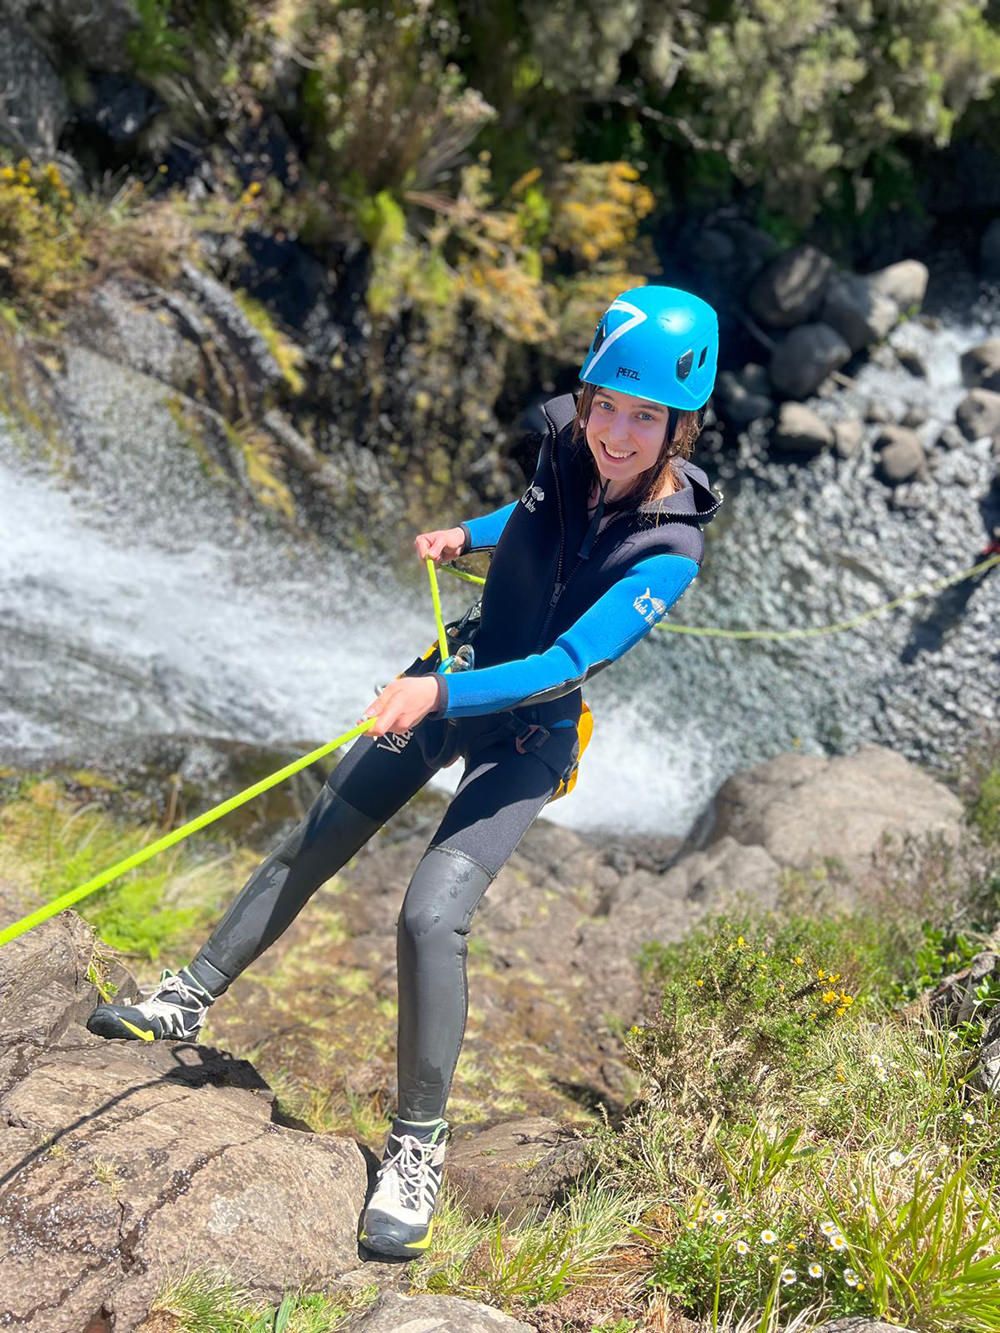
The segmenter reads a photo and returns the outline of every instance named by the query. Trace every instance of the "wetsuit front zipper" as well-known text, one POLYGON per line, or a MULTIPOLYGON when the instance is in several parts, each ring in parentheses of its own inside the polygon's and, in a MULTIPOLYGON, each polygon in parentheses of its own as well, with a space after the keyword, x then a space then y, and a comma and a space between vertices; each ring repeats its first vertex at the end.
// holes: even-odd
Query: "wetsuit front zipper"
MULTIPOLYGON (((563 534, 560 552, 560 561, 557 570, 557 580, 551 598, 536 651, 543 651, 546 645, 545 641, 547 632, 559 601, 569 583, 585 561, 591 558, 593 550, 586 556, 579 556, 566 577, 565 581, 559 582, 559 575, 561 571, 564 540, 564 528, 561 524, 563 534)), ((599 533, 594 545, 605 535, 615 521, 624 516, 625 511, 609 515, 605 528, 599 533)))
POLYGON ((556 493, 556 504, 560 530, 560 539, 555 582, 549 605, 535 651, 541 651, 544 644, 545 636, 556 606, 565 586, 561 580, 565 550, 565 522, 563 514, 559 468, 557 453, 558 443, 558 433, 546 413, 546 422, 552 443, 551 457, 556 493))

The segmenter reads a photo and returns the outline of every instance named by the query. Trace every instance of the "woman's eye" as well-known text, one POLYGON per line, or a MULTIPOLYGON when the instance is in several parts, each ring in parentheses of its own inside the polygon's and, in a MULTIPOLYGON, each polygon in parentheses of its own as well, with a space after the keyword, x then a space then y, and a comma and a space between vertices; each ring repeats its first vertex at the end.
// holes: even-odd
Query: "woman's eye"
POLYGON ((637 414, 638 419, 645 422, 654 420, 651 413, 644 412, 637 414))
POLYGON ((598 406, 603 410, 613 410, 613 405, 607 400, 598 400, 598 406))

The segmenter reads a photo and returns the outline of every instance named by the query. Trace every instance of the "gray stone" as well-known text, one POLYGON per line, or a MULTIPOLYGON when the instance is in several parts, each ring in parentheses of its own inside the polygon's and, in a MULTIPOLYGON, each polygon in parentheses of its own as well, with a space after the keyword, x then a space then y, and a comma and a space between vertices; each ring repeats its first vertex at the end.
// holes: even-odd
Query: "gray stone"
POLYGON ((876 289, 864 278, 851 273, 839 272, 830 276, 821 313, 821 320, 836 330, 854 352, 885 338, 899 317, 899 308, 893 300, 876 289))
POLYGON ((980 267, 982 275, 987 278, 1000 278, 1000 217, 990 222, 984 232, 980 242, 980 267))
POLYGON ((3 24, 7 35, 0 43, 0 144, 5 145, 16 155, 46 159, 53 157, 62 130, 69 116, 69 103, 59 76, 42 48, 30 32, 19 24, 3 24))
POLYGON ((723 371, 718 376, 714 393, 714 399, 723 418, 737 429, 744 427, 753 421, 770 414, 774 408, 774 402, 770 397, 760 394, 749 392, 733 372, 723 371))
POLYGON ((772 392, 772 386, 767 369, 762 365, 755 363, 747 363, 738 374, 737 378, 741 384, 749 393, 766 396, 770 396, 772 392))
POLYGON ((912 406, 906 412, 901 421, 902 426, 912 429, 916 429, 926 424, 928 417, 926 410, 918 406, 912 406))
POLYGON ((936 439, 935 445, 938 449, 950 451, 963 448, 966 442, 964 435, 955 424, 949 423, 943 426, 936 439))
POLYGON ((830 257, 808 244, 787 251, 766 265, 753 281, 748 294, 748 305, 755 317, 765 324, 777 328, 791 328, 808 320, 820 307, 833 265, 830 257))
POLYGON ((1000 338, 992 338, 966 351, 960 358, 960 364, 963 384, 970 388, 982 388, 996 392, 1000 390, 1000 338))
POLYGON ((776 425, 771 437, 772 447, 779 452, 803 452, 815 454, 834 443, 834 432, 830 425, 810 409, 799 403, 786 402, 782 405, 776 425))
POLYGON ((852 456, 859 450, 863 437, 863 423, 856 418, 850 418, 834 423, 834 441, 837 454, 844 459, 852 456))
POLYGON ((876 400, 869 400, 865 408, 865 421, 874 424, 891 423, 893 419, 890 409, 883 403, 876 400))
POLYGON ((814 1327, 811 1333, 913 1333, 909 1328, 862 1315, 853 1315, 835 1319, 814 1327))
POLYGON ((886 426, 873 444, 878 456, 875 470, 880 479, 890 485, 897 485, 925 473, 925 459, 922 444, 916 433, 904 426, 886 426))
POLYGON ((792 399, 803 399, 813 393, 832 371, 838 369, 850 359, 850 348, 840 335, 826 324, 812 322, 793 329, 774 351, 769 368, 771 380, 780 392, 792 399))
POLYGON ((920 353, 910 348, 903 347, 896 349, 896 357, 900 365, 909 373, 917 378, 927 378, 928 371, 924 360, 920 353))
POLYGON ((481 1217, 496 1213, 516 1223, 539 1216, 563 1198, 571 1185, 578 1179, 586 1167, 586 1153, 583 1141, 570 1130, 543 1116, 504 1122, 484 1129, 476 1128, 457 1135, 451 1145, 446 1166, 446 1178, 450 1189, 468 1211, 481 1217))
POLYGON ((972 390, 956 408, 956 421, 966 439, 971 441, 1000 433, 1000 393, 978 388, 972 390))
POLYGON ((926 265, 916 260, 905 260, 868 275, 867 279, 873 291, 889 298, 898 306, 901 313, 907 315, 920 308, 925 296, 929 274, 926 265))
POLYGON ((423 1295, 408 1296, 392 1291, 382 1293, 374 1307, 346 1326, 345 1333, 534 1333, 534 1326, 481 1303, 456 1297, 423 1295))

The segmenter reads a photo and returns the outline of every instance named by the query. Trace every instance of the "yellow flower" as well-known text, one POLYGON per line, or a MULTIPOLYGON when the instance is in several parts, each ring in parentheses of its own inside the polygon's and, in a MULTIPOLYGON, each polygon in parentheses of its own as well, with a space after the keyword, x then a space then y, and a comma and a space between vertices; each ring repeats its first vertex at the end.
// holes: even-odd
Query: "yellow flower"
POLYGON ((827 979, 831 984, 835 983, 841 978, 841 974, 837 973, 830 973, 827 979))
POLYGON ((825 991, 822 996, 822 1000, 824 1003, 831 1004, 835 1003, 837 999, 837 992, 831 990, 825 991))
POLYGON ((738 948, 742 948, 746 947, 746 942, 743 936, 739 935, 736 942, 738 948))
POLYGON ((793 1252, 798 1248, 794 1242, 787 1242, 786 1245, 786 1249, 793 1252))
POLYGON ((823 980, 826 975, 825 970, 821 968, 822 969, 818 969, 816 975, 819 980, 823 980))
POLYGON ((840 997, 841 1004, 845 1006, 849 1006, 853 1004, 854 1000, 854 997, 844 992, 841 992, 840 997))
POLYGON ((704 980, 700 978, 696 979, 694 983, 696 987, 704 987, 704 980))
POLYGON ((800 956, 796 955, 792 960, 793 964, 800 966, 804 964, 804 959, 800 956))
POLYGON ((846 1006, 841 1005, 836 1008, 835 1012, 836 1016, 843 1016, 847 1011, 846 1006))

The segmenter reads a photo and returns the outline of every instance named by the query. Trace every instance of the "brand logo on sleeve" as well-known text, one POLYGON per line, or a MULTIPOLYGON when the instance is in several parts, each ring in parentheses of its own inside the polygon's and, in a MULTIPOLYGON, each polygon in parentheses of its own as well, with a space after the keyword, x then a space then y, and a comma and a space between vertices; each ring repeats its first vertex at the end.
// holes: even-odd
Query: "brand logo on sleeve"
POLYGON ((412 729, 399 733, 388 733, 376 739, 375 747, 397 755, 403 752, 413 735, 412 729))
POLYGON ((652 595, 651 590, 647 587, 646 591, 634 600, 633 607, 650 626, 654 625, 667 612, 667 604, 662 600, 652 595))
POLYGON ((535 485, 531 485, 522 497, 521 502, 529 512, 535 512, 537 505, 543 501, 545 494, 543 489, 535 485))

